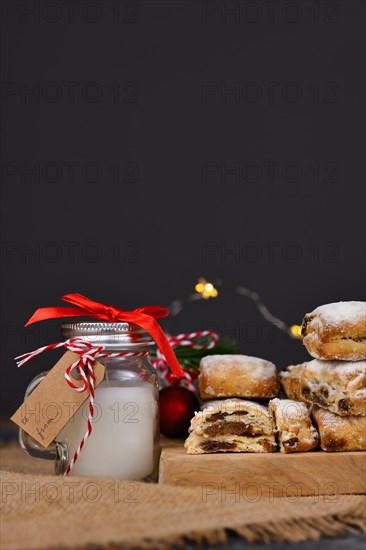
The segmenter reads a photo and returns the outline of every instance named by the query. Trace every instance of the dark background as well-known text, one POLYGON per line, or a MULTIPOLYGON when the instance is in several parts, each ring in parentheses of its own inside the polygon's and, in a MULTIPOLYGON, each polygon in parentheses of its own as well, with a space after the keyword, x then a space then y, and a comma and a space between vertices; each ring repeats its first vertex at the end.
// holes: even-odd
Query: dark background
POLYGON ((273 360, 279 367, 308 358, 305 348, 265 322, 251 301, 237 295, 235 287, 242 284, 257 291, 272 312, 289 324, 300 323, 304 314, 321 304, 341 300, 363 300, 365 295, 364 230, 364 63, 364 37, 365 5, 364 1, 224 2, 175 1, 89 2, 81 0, 72 8, 65 2, 1 2, 2 51, 1 66, 2 155, 2 288, 1 351, 2 411, 6 418, 20 404, 25 388, 36 373, 52 365, 54 356, 43 357, 18 371, 12 357, 59 339, 58 321, 23 329, 23 324, 38 306, 60 305, 63 293, 79 292, 100 301, 128 308, 151 304, 167 305, 175 299, 190 295, 199 276, 223 281, 218 299, 188 305, 168 326, 174 332, 210 327, 237 340, 243 352, 273 360))

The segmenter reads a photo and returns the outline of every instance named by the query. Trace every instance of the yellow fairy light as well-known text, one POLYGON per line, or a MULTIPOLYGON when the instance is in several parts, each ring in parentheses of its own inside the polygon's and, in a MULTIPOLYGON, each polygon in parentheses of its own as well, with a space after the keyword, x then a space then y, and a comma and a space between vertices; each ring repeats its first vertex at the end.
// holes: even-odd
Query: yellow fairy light
POLYGON ((301 325, 291 325, 290 327, 290 331, 293 337, 297 338, 301 338, 301 325))
POLYGON ((204 299, 215 298, 218 296, 218 290, 215 288, 213 284, 207 281, 203 278, 199 278, 198 282, 195 286, 195 289, 197 293, 201 294, 204 299))

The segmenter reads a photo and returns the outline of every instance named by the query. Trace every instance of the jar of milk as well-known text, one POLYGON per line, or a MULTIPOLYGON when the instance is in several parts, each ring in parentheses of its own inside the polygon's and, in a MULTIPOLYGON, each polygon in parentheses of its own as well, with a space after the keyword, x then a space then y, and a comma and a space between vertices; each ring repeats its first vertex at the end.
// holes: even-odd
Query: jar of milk
MULTIPOLYGON (((81 322, 62 324, 62 333, 64 340, 79 337, 96 347, 103 346, 103 352, 142 352, 132 356, 116 356, 97 359, 106 367, 104 379, 95 390, 95 410, 91 433, 69 475, 74 476, 100 477, 133 480, 153 481, 157 479, 159 456, 158 387, 158 380, 156 372, 149 359, 148 349, 153 343, 149 334, 139 326, 124 322, 81 322)), ((21 431, 20 442, 24 449, 31 455, 55 460, 55 471, 59 474, 64 473, 70 460, 73 456, 86 432, 89 405, 87 400, 56 437, 52 445, 45 449, 41 448, 26 432, 21 431)), ((43 379, 47 373, 43 373, 32 381, 27 390, 26 398, 43 379)))

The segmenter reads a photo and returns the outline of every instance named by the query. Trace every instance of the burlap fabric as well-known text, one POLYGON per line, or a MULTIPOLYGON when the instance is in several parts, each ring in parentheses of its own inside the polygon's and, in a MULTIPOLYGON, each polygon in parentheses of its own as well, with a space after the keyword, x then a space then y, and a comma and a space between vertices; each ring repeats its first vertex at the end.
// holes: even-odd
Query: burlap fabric
POLYGON ((183 546, 188 540, 200 543, 223 543, 229 531, 239 534, 250 542, 293 541, 315 540, 323 536, 337 536, 366 529, 365 516, 365 497, 357 495, 298 497, 292 499, 266 498, 249 498, 219 491, 212 494, 194 489, 110 480, 100 480, 74 477, 66 479, 47 474, 52 465, 28 457, 16 448, 2 448, 1 453, 1 546, 2 550, 91 549, 169 548, 173 546, 183 546))

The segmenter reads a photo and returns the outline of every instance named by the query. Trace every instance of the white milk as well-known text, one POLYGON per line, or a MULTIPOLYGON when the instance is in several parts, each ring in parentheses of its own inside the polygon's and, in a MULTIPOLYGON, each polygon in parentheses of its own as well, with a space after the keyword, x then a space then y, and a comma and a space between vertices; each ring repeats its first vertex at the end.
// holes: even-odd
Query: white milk
MULTIPOLYGON (((154 471, 154 423, 157 412, 157 408, 152 385, 141 381, 140 386, 126 387, 118 387, 105 381, 95 389, 95 418, 91 435, 86 441, 77 461, 71 471, 69 475, 82 476, 119 478, 129 480, 137 480, 145 478, 154 471)), ((87 400, 58 435, 56 439, 67 444, 70 461, 87 429, 87 417, 89 400, 87 400)))

